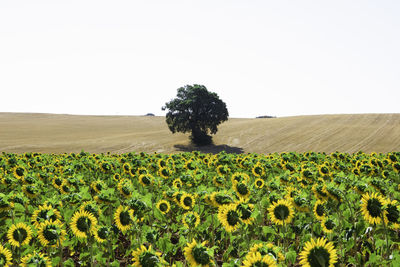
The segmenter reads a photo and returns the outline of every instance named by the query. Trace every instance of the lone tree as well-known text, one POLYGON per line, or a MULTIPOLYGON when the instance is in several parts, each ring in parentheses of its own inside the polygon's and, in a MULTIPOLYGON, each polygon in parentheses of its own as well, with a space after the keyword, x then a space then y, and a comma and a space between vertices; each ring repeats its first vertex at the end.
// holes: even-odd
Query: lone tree
POLYGON ((166 119, 168 126, 172 133, 179 132, 192 132, 190 137, 193 143, 197 145, 207 145, 212 143, 212 138, 209 134, 215 134, 217 131, 217 126, 228 119, 229 114, 225 103, 219 99, 217 93, 209 92, 205 86, 194 84, 178 88, 177 97, 169 102, 166 103, 162 110, 167 110, 166 119))

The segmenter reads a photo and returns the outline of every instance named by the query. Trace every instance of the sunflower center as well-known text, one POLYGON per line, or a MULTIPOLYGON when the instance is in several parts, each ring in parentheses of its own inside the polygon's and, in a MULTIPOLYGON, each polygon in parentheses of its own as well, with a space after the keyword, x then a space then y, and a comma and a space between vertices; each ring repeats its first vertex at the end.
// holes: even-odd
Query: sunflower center
POLYGON ((266 263, 260 261, 258 261, 254 263, 253 262, 252 266, 261 267, 266 267, 270 266, 266 263))
POLYGON ((243 183, 241 183, 237 185, 237 189, 240 195, 246 195, 248 192, 247 186, 243 183))
POLYGON ((259 175, 263 174, 262 173, 262 168, 258 166, 254 168, 254 172, 259 175))
POLYGON ((163 176, 169 176, 169 173, 167 169, 165 168, 161 170, 163 171, 161 172, 163 176))
POLYGON ((323 216, 325 212, 324 206, 319 204, 318 204, 316 208, 316 212, 318 216, 323 216))
POLYGON ((56 178, 55 181, 54 181, 57 186, 60 186, 62 184, 62 180, 58 178, 56 178))
POLYGON ((227 216, 227 221, 229 225, 234 226, 238 224, 239 222, 239 216, 237 212, 233 210, 229 210, 231 211, 228 211, 227 216))
POLYGON ((129 225, 131 221, 131 219, 130 215, 128 211, 122 211, 120 214, 119 219, 120 217, 120 221, 123 226, 129 225))
POLYGON ((58 236, 57 231, 55 228, 56 227, 48 227, 50 228, 46 228, 43 232, 43 236, 46 237, 44 238, 50 242, 56 240, 57 240, 58 236))
POLYGON ((251 217, 251 213, 250 209, 243 207, 241 208, 240 209, 241 215, 241 219, 244 220, 246 220, 250 218, 251 217))
POLYGON ((263 186, 262 185, 262 181, 261 180, 257 180, 256 185, 259 187, 263 186))
POLYGON ((164 203, 161 203, 159 207, 160 211, 164 212, 167 211, 168 207, 168 205, 164 203))
POLYGON ((123 194, 128 195, 130 195, 130 188, 126 186, 123 186, 122 189, 123 194))
POLYGON ((189 207, 192 205, 192 201, 193 202, 191 197, 185 197, 183 201, 184 205, 189 207))
POLYGON ((330 220, 328 220, 324 223, 325 227, 329 230, 332 230, 335 226, 334 222, 333 221, 329 219, 330 220))
POLYGON ((79 218, 78 217, 77 224, 77 229, 82 232, 87 232, 89 229, 91 225, 91 220, 88 218, 84 216, 83 216, 79 218))
POLYGON ((106 239, 108 235, 108 231, 107 227, 101 227, 98 231, 97 233, 100 238, 102 239, 106 239))
POLYGON ((399 216, 399 212, 396 207, 396 206, 390 204, 387 209, 388 215, 387 213, 387 218, 390 222, 397 223, 398 220, 400 215, 399 216))
POLYGON ((27 229, 21 228, 16 229, 13 233, 13 236, 14 240, 19 241, 17 242, 21 243, 27 238, 28 234, 26 230, 27 229))
POLYGON ((17 168, 16 170, 16 174, 19 176, 23 176, 24 174, 24 169, 22 168, 17 168))
POLYGON ((323 247, 313 247, 315 248, 311 249, 309 254, 307 258, 308 263, 313 267, 317 267, 321 266, 322 267, 329 266, 330 257, 330 253, 323 247))
POLYGON ((382 212, 382 206, 381 202, 378 199, 374 198, 370 198, 367 203, 367 209, 369 212, 370 216, 375 217, 380 217, 380 216, 382 212))
POLYGON ((195 246, 192 251, 194 259, 195 259, 196 263, 203 265, 206 265, 210 263, 210 257, 208 253, 207 252, 206 248, 202 246, 195 246))
POLYGON ((149 180, 148 176, 144 176, 142 177, 142 181, 145 185, 149 185, 150 183, 150 178, 149 180))
POLYGON ((289 216, 290 212, 289 208, 285 205, 279 204, 281 205, 276 206, 274 210, 274 214, 277 219, 283 221, 289 216))

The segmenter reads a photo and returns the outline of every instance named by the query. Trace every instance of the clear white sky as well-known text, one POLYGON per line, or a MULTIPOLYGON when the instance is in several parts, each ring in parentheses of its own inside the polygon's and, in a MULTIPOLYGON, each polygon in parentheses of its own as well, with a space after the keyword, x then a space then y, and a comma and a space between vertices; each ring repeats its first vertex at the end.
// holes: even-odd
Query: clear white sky
POLYGON ((128 1, 74 0, 63 1, 53 0, 0 0, 0 112, 41 112, 79 114, 140 115, 148 113, 164 115, 161 106, 176 96, 177 88, 187 84, 203 84, 211 91, 216 92, 227 105, 231 117, 254 117, 260 115, 290 116, 295 115, 343 113, 400 113, 400 1, 366 0, 305 1, 231 0, 132 0, 128 1))

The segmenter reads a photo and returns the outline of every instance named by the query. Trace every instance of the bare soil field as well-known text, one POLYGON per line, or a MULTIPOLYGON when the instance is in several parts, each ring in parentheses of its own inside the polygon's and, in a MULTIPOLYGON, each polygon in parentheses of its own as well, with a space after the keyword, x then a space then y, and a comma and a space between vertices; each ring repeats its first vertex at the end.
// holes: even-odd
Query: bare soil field
POLYGON ((172 134, 166 125, 165 117, 137 116, 94 116, 26 113, 0 113, 0 151, 18 153, 31 152, 54 153, 64 153, 84 151, 94 153, 156 152, 161 153, 176 153, 186 151, 198 150, 207 153, 217 153, 224 150, 233 153, 267 153, 291 151, 303 152, 308 151, 324 152, 328 153, 336 151, 353 153, 358 151, 371 152, 379 152, 400 151, 400 114, 366 114, 301 116, 274 118, 244 119, 233 118, 220 125, 217 134, 213 136, 214 145, 203 147, 195 147, 191 145, 188 138, 189 134, 176 133, 172 134))

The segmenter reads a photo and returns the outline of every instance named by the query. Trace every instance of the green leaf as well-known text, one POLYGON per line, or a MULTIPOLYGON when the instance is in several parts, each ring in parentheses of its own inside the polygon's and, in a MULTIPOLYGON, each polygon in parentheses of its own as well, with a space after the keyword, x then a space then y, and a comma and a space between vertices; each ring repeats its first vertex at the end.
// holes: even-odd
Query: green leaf
POLYGON ((69 259, 63 263, 65 267, 74 267, 75 266, 74 262, 71 258, 69 259))

